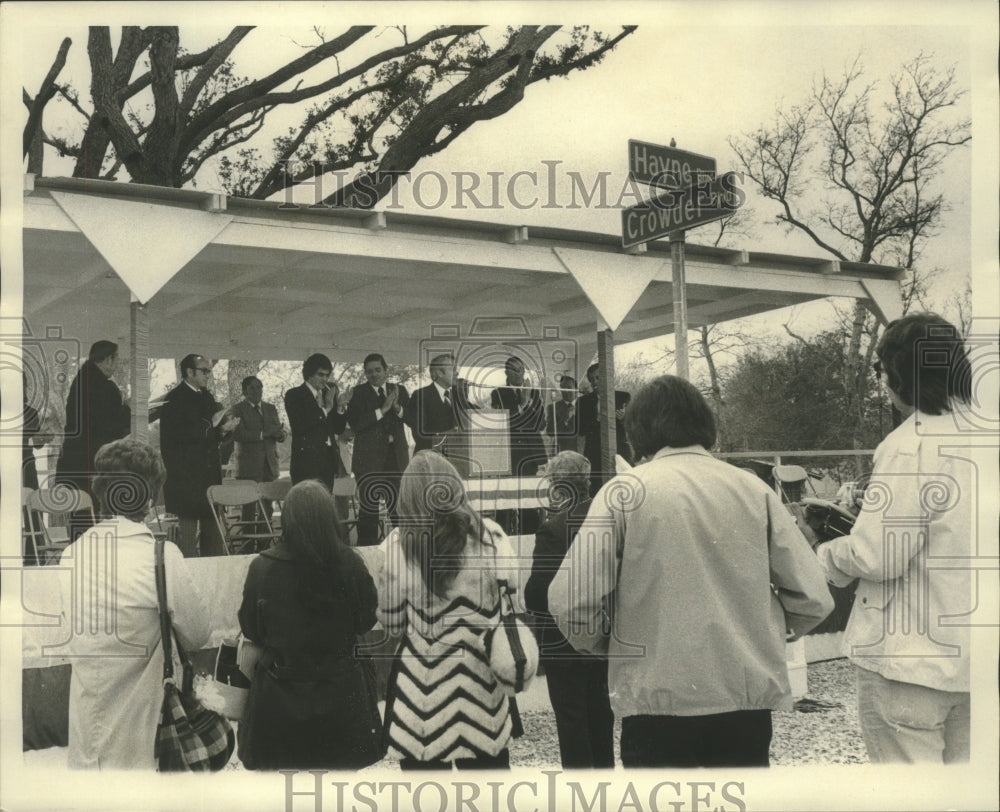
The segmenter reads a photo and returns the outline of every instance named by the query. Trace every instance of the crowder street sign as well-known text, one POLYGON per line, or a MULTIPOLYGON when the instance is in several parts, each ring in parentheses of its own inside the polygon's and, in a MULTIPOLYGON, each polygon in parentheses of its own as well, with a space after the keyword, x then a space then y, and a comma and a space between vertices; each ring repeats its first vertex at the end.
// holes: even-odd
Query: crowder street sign
POLYGON ((667 236, 670 232, 682 231, 730 215, 740 207, 746 198, 738 183, 739 177, 732 171, 712 180, 703 177, 701 184, 666 192, 647 202, 622 210, 622 238, 624 247, 629 247, 667 236))
POLYGON ((647 184, 663 189, 684 189, 692 187, 700 180, 713 180, 716 174, 716 162, 714 158, 669 147, 630 139, 628 143, 629 167, 630 177, 638 182, 647 184))

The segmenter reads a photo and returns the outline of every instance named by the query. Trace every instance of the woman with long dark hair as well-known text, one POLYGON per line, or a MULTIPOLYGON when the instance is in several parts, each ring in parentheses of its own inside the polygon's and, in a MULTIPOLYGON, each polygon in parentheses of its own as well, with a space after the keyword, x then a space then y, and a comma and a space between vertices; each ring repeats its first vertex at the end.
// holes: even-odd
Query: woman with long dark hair
POLYGON ((516 573, 504 568, 514 557, 501 527, 472 510, 456 469, 439 453, 424 451, 416 453, 401 478, 399 524, 385 541, 385 564, 379 580, 379 619, 390 635, 403 636, 388 691, 386 717, 389 745, 403 769, 508 769, 509 765, 508 743, 512 728, 508 698, 491 671, 483 634, 498 625, 500 609, 498 577, 515 587, 516 573))
POLYGON ((343 543, 333 498, 320 482, 308 480, 290 489, 282 510, 282 539, 250 564, 238 617, 244 635, 265 649, 256 666, 244 717, 238 729, 239 758, 248 769, 310 768, 353 769, 373 763, 381 757, 380 726, 374 675, 370 661, 355 657, 356 638, 375 624, 376 594, 374 583, 359 555, 343 543))

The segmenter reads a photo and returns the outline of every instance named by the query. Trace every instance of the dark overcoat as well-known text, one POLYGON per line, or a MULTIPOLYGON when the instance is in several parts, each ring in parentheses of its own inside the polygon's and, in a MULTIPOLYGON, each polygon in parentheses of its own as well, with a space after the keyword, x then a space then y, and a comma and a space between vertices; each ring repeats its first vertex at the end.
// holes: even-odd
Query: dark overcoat
POLYGON ((287 544, 279 543, 259 555, 249 567, 238 617, 243 634, 265 649, 256 668, 238 738, 240 760, 250 769, 298 768, 353 769, 373 763, 382 757, 381 727, 372 662, 355 656, 356 637, 372 628, 376 621, 377 592, 372 578, 359 555, 345 545, 337 548, 335 574, 317 578, 316 566, 297 560, 287 544))
POLYGON ((212 425, 213 415, 222 407, 208 390, 195 391, 183 381, 166 396, 160 419, 160 438, 161 452, 167 472, 164 493, 166 510, 182 518, 201 518, 210 510, 206 491, 210 485, 220 484, 222 480, 219 446, 219 430, 212 425))

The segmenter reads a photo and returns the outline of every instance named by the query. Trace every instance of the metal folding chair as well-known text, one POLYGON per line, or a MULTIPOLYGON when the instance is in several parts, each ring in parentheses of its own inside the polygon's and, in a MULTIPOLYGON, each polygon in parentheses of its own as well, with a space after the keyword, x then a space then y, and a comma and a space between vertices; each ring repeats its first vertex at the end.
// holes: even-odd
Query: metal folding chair
POLYGON ((283 505, 288 493, 292 486, 290 479, 283 478, 271 481, 258 483, 259 494, 262 501, 270 501, 272 508, 272 514, 270 518, 272 527, 276 534, 280 536, 280 522, 283 505))
POLYGON ((277 537, 264 509, 258 484, 251 480, 230 480, 209 487, 207 493, 227 554, 255 553, 267 548, 277 537), (254 506, 254 517, 250 519, 243 518, 244 506, 254 506))
POLYGON ((30 549, 39 565, 55 561, 70 542, 68 520, 71 513, 79 511, 89 511, 94 524, 93 503, 88 493, 63 485, 56 485, 50 488, 35 490, 22 488, 22 523, 25 553, 30 549))

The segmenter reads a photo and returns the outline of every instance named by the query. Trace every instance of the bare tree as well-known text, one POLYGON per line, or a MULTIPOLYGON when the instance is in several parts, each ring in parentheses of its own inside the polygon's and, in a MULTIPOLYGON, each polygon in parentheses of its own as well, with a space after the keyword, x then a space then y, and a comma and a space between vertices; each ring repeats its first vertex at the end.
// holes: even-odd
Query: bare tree
MULTIPOLYGON (((947 206, 944 196, 934 188, 948 154, 971 139, 971 120, 957 115, 954 109, 966 92, 956 87, 955 68, 940 70, 928 55, 919 54, 891 77, 887 94, 880 98, 877 82, 866 82, 860 57, 837 79, 823 75, 804 104, 778 110, 773 123, 729 141, 744 171, 764 197, 778 203, 777 222, 809 236, 820 247, 839 259, 897 265, 910 271, 905 304, 921 299, 929 277, 916 263, 947 206)), ((858 302, 850 316, 847 370, 852 392, 847 404, 860 415, 869 383, 868 364, 877 330, 864 303, 858 302), (863 349, 866 330, 872 339, 863 349)))
MULTIPOLYGON (((71 85, 55 83, 71 43, 65 39, 40 90, 33 98, 23 92, 29 113, 23 141, 26 156, 38 140, 75 159, 74 177, 117 179, 123 171, 134 182, 175 187, 192 184, 208 161, 215 161, 228 193, 259 199, 327 173, 358 169, 363 173, 330 196, 330 202, 369 209, 423 157, 440 152, 475 123, 503 115, 523 100, 526 86, 594 66, 636 27, 627 26, 611 37, 585 27, 525 26, 501 30, 479 26, 439 26, 415 36, 404 27, 382 29, 357 25, 331 37, 316 29, 316 42, 267 75, 253 80, 238 73, 233 59, 238 46, 267 47, 263 42, 252 43, 252 27, 237 27, 217 43, 195 54, 184 50, 177 26, 123 27, 116 52, 107 26, 89 28, 90 104, 71 85), (56 92, 82 119, 82 133, 78 139, 53 137, 42 128, 42 112, 56 92), (302 121, 271 140, 269 151, 252 143, 278 108, 301 109, 302 121)), ((31 155, 36 169, 40 169, 38 154, 31 155)))

